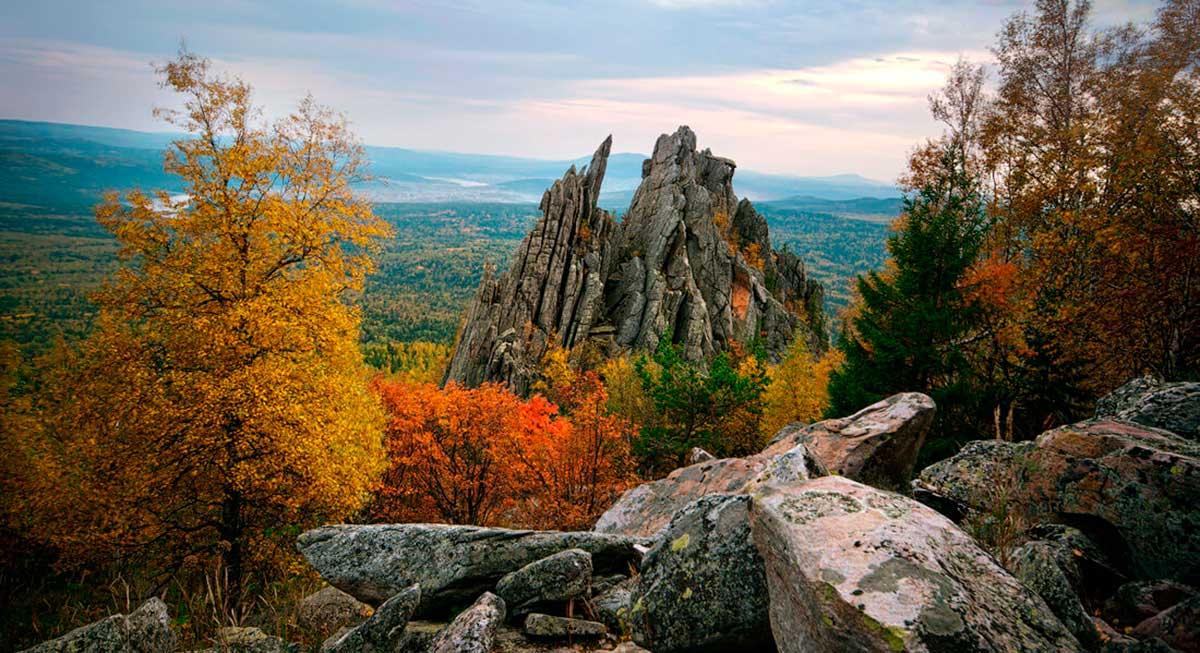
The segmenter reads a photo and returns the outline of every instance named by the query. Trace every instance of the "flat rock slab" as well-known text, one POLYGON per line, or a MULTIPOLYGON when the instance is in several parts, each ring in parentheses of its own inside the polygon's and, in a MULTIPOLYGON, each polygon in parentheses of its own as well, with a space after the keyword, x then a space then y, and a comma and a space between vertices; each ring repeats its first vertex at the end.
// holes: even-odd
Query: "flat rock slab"
POLYGON ((322 527, 303 533, 298 540, 298 549, 326 581, 362 601, 377 604, 415 583, 421 585, 422 601, 418 614, 423 615, 468 604, 483 592, 492 589, 500 578, 528 564, 567 549, 579 549, 591 554, 594 569, 600 572, 627 572, 631 563, 635 567, 641 556, 635 546, 640 541, 626 536, 588 532, 535 531, 433 524, 403 524, 399 525, 342 525, 322 527))
POLYGON ((536 613, 532 613, 527 616, 524 627, 524 631, 527 635, 545 638, 600 637, 607 634, 607 627, 602 623, 591 621, 536 613))
POLYGON ((768 488, 754 499, 752 514, 753 539, 766 564, 772 629, 780 651, 800 653, 847 651, 1029 651, 1079 651, 1079 644, 1042 601, 1008 573, 944 516, 910 499, 839 477, 824 477, 795 487, 768 488))

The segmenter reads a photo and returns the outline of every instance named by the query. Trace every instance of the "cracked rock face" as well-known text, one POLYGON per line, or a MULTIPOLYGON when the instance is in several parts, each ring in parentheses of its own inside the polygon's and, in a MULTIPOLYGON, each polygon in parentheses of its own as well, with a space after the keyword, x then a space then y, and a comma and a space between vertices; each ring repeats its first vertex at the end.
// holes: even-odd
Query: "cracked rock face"
POLYGON ((770 598, 770 625, 781 652, 868 651, 1080 651, 1079 644, 1041 599, 1020 584, 950 521, 929 508, 903 496, 878 490, 842 477, 822 477, 797 486, 773 487, 754 497, 751 513, 753 541, 765 561, 770 598))
POLYGON ((699 362, 737 342, 746 343, 760 337, 770 357, 778 360, 794 336, 805 337, 814 352, 826 348, 821 286, 808 278, 802 262, 793 254, 772 249, 765 220, 746 199, 739 202, 731 186, 735 163, 696 148, 696 134, 682 126, 673 134, 659 136, 652 157, 644 162, 642 182, 620 224, 596 205, 612 140, 606 138, 582 172, 572 168, 545 193, 540 206, 543 215, 517 251, 510 269, 498 277, 486 276, 468 312, 445 379, 471 386, 487 381, 503 381, 522 394, 536 377, 541 356, 553 345, 574 348, 587 344, 609 354, 635 349, 653 349, 664 335, 680 346, 688 359, 699 362))

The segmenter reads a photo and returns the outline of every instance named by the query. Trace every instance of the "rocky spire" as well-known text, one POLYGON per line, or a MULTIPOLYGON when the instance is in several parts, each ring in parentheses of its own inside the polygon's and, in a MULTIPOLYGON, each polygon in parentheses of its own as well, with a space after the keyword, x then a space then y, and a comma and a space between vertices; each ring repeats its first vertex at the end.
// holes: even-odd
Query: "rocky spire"
POLYGON ((471 386, 489 380, 508 382, 517 392, 525 392, 536 375, 541 357, 553 342, 570 349, 587 342, 611 354, 630 349, 652 349, 664 335, 682 346, 686 358, 700 361, 733 343, 761 339, 772 358, 778 358, 795 336, 805 337, 814 351, 825 348, 821 285, 808 279, 801 261, 792 253, 771 248, 766 222, 746 199, 739 202, 731 186, 736 163, 696 149, 696 135, 686 126, 658 139, 652 157, 644 161, 642 181, 620 225, 596 205, 612 138, 606 139, 582 173, 570 170, 545 193, 540 206, 543 216, 523 242, 508 272, 495 279, 487 275, 468 313, 446 377, 471 386))
POLYGON ((543 215, 519 247, 508 272, 495 279, 488 271, 468 312, 445 378, 471 386, 487 381, 503 381, 523 393, 536 374, 540 360, 552 341, 569 348, 586 335, 600 312, 611 239, 615 225, 613 217, 596 206, 611 146, 611 135, 598 147, 589 165, 577 173, 574 166, 544 194, 539 207, 543 215))

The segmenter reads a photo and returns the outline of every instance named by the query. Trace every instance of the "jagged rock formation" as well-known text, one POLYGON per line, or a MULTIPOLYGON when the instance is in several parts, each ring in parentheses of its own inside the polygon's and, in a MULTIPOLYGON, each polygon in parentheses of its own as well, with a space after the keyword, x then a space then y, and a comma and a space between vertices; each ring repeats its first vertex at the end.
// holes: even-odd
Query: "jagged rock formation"
POLYGON ((802 262, 794 253, 772 249, 766 222, 747 200, 738 201, 732 185, 735 162, 696 149, 696 135, 686 126, 658 139, 652 157, 643 164, 643 180, 621 222, 596 205, 612 140, 606 138, 582 172, 572 168, 544 194, 540 207, 543 216, 522 243, 508 272, 496 277, 487 273, 466 318, 445 379, 473 386, 485 381, 502 381, 523 393, 536 376, 541 357, 552 344, 574 349, 587 343, 608 354, 630 349, 653 349, 664 334, 681 346, 687 359, 700 361, 737 341, 745 343, 760 337, 771 357, 778 358, 798 332, 817 352, 826 345, 821 286, 808 278, 802 262))

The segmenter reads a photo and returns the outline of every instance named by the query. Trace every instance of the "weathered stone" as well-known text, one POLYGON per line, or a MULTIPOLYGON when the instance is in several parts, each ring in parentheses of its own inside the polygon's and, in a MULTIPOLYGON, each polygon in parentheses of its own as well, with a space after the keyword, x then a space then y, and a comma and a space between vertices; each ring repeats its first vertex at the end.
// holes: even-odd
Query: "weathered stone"
POLYGON ((665 478, 640 485, 625 492, 597 521, 594 530, 603 533, 615 533, 640 537, 652 537, 667 525, 676 512, 698 498, 715 493, 738 493, 767 467, 770 458, 760 457, 720 459, 697 464, 675 470, 665 478))
POLYGON ((449 625, 444 622, 438 622, 415 620, 408 623, 394 653, 428 653, 435 637, 449 625))
POLYGON ((1105 604, 1104 611, 1107 617, 1115 624, 1123 626, 1133 626, 1168 609, 1182 601, 1198 594, 1196 588, 1169 580, 1157 580, 1153 581, 1134 581, 1122 585, 1105 604))
POLYGON ((771 626, 780 652, 866 651, 1078 651, 1080 646, 1042 601, 1011 576, 943 515, 902 496, 872 488, 843 477, 822 477, 797 486, 770 487, 755 497, 752 511, 753 539, 767 566, 771 626))
POLYGON ((492 588, 501 577, 530 563, 567 549, 578 548, 591 554, 594 568, 603 573, 625 572, 640 559, 635 539, 618 535, 583 532, 530 531, 480 527, 431 524, 400 524, 396 525, 342 525, 321 527, 302 534, 298 541, 298 549, 327 582, 367 603, 377 603, 416 583, 421 586, 422 601, 418 615, 442 612, 468 603, 484 591, 492 588))
POLYGON ((633 591, 631 614, 634 642, 657 652, 715 649, 722 650, 771 650, 771 634, 768 621, 768 595, 762 560, 750 539, 749 507, 752 499, 746 495, 710 495, 699 499, 677 513, 643 561, 639 580, 633 591))
POLYGON ((503 599, 487 591, 478 600, 454 619, 448 626, 437 634, 430 645, 429 653, 488 653, 492 649, 497 631, 505 619, 505 607, 503 599))
POLYGON ((385 601, 366 621, 350 630, 332 643, 328 642, 322 648, 322 653, 391 653, 403 637, 405 628, 421 601, 420 585, 413 585, 385 601))
POLYGON ((527 616, 524 626, 524 632, 528 635, 536 637, 553 638, 585 637, 601 637, 607 634, 607 627, 602 623, 579 619, 555 616, 538 613, 532 613, 527 616))
POLYGON ((630 610, 633 603, 632 594, 636 588, 637 578, 626 578, 625 580, 594 596, 591 601, 591 606, 595 610, 597 619, 606 624, 610 631, 624 635, 631 635, 630 610))
POLYGON ((1010 552, 1007 567, 1019 581, 1043 599, 1058 618, 1086 648, 1093 649, 1100 644, 1095 624, 1081 601, 1069 576, 1073 572, 1072 568, 1065 569, 1060 565, 1058 552, 1052 543, 1039 540, 1025 543, 1010 552))
POLYGON ((799 444, 804 444, 809 452, 831 472, 884 489, 902 490, 908 487, 917 456, 933 422, 935 407, 931 398, 919 393, 902 393, 890 397, 847 417, 827 420, 806 426, 798 425, 786 427, 762 453, 767 456, 783 453, 799 444))
POLYGON ((938 506, 955 506, 949 513, 987 512, 1003 478, 1012 485, 1012 496, 1007 497, 1008 504, 1031 514, 1026 517, 1063 522, 1081 530, 1104 551, 1116 569, 1128 570, 1132 578, 1185 580, 1200 577, 1200 445, 1164 431, 1112 420, 1091 420, 1045 432, 1032 444, 1015 445, 972 443, 958 455, 925 469, 914 484, 915 495, 938 506))
POLYGON ((292 649, 281 638, 267 634, 258 628, 252 627, 224 627, 217 629, 215 636, 217 646, 201 653, 284 653, 292 649))
POLYGON ((24 653, 172 653, 176 648, 176 636, 170 625, 170 620, 166 606, 159 598, 151 598, 136 610, 126 615, 117 614, 100 621, 75 629, 62 636, 27 649, 24 653))
POLYGON ((333 586, 326 586, 320 590, 303 598, 298 607, 298 620, 301 625, 314 631, 327 635, 341 628, 359 623, 372 614, 372 608, 333 586))
POLYGON ((1188 440, 1200 440, 1200 382, 1163 382, 1146 376, 1129 382, 1098 402, 1096 412, 1096 418, 1108 418, 1135 423, 1169 431, 1188 440))
POLYGON ((1200 597, 1192 597, 1138 624, 1133 630, 1133 636, 1144 639, 1157 638, 1179 651, 1200 651, 1200 597))
POLYGON ((591 554, 580 549, 568 549, 531 563, 504 576, 496 585, 496 592, 505 602, 510 616, 520 615, 537 605, 552 602, 563 602, 586 595, 590 586, 592 574, 591 554))
POLYGON ((487 273, 471 306, 445 378, 468 385, 501 380, 523 393, 535 377, 543 354, 553 344, 578 352, 588 343, 612 352, 634 349, 653 350, 665 332, 690 360, 700 362, 736 341, 746 343, 761 337, 771 360, 780 358, 798 331, 816 352, 827 346, 820 285, 808 277, 800 260, 792 253, 772 249, 765 220, 748 201, 738 201, 731 186, 735 163, 696 149, 696 135, 684 126, 673 134, 660 136, 643 169, 643 178, 620 224, 596 205, 612 141, 607 138, 582 172, 572 168, 544 194, 540 207, 543 215, 516 252, 509 270, 496 279, 487 273))

